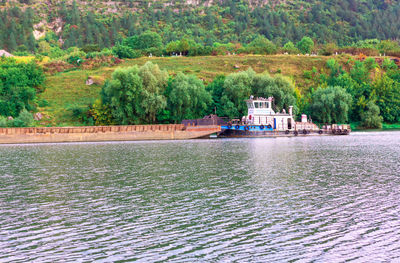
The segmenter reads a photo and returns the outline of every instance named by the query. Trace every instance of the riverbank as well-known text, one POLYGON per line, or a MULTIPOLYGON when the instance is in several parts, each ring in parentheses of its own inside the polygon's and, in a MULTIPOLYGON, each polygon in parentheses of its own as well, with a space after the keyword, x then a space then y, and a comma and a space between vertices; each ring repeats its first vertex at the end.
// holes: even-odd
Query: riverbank
POLYGON ((387 123, 383 123, 381 129, 369 129, 361 127, 359 123, 352 123, 350 124, 352 131, 388 131, 392 130, 397 131, 395 130, 400 130, 400 123, 391 124, 387 123))

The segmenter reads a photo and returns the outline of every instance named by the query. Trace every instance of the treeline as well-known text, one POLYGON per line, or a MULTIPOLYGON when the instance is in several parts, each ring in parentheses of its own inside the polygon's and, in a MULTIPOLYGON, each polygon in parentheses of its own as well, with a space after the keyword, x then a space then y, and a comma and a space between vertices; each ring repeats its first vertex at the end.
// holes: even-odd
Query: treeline
POLYGON ((148 62, 142 66, 115 70, 111 79, 106 82, 101 91, 101 99, 89 107, 87 111, 81 112, 81 118, 87 120, 96 125, 122 124, 165 123, 179 123, 184 119, 201 118, 205 115, 213 113, 230 118, 240 118, 248 112, 244 101, 251 95, 263 97, 273 96, 275 100, 274 110, 279 112, 293 105, 295 114, 308 113, 317 123, 356 123, 366 128, 382 128, 382 122, 391 123, 400 123, 400 69, 391 61, 386 59, 380 67, 373 58, 362 61, 353 61, 349 71, 345 71, 337 61, 331 59, 326 63, 330 73, 324 73, 316 70, 312 73, 314 78, 318 79, 319 86, 311 89, 303 95, 291 80, 280 75, 271 76, 267 73, 256 74, 251 68, 241 72, 218 76, 207 86, 195 76, 179 73, 175 76, 170 76, 166 71, 160 70, 158 66, 148 62))
MULTIPOLYGON (((314 1, 307 3, 303 1, 291 1, 287 4, 250 7, 247 1, 227 0, 218 5, 207 7, 197 7, 188 5, 164 6, 161 2, 131 1, 124 1, 125 8, 120 6, 116 14, 89 11, 83 6, 78 6, 74 0, 70 5, 63 1, 59 1, 57 5, 48 10, 47 21, 61 27, 61 32, 57 34, 50 34, 44 39, 51 44, 60 45, 64 50, 74 46, 81 48, 87 45, 97 45, 100 49, 109 48, 119 43, 125 38, 138 36, 147 31, 155 32, 161 36, 163 46, 185 39, 204 47, 213 47, 217 43, 225 44, 232 43, 246 45, 261 35, 270 40, 277 46, 282 46, 289 42, 298 43, 305 35, 323 44, 333 43, 339 46, 349 46, 361 40, 368 39, 400 39, 400 32, 398 28, 400 13, 400 3, 396 1, 377 1, 369 0, 360 2, 356 0, 314 1), (62 23, 57 23, 57 19, 61 19, 62 23)), ((10 51, 33 51, 38 47, 34 40, 32 33, 34 22, 40 22, 39 14, 34 14, 30 7, 23 12, 17 6, 1 12, 0 32, 4 39, 0 40, 0 48, 4 48, 10 51)), ((92 1, 87 4, 98 4, 92 1)))
POLYGON ((11 51, 26 51, 35 52, 37 43, 33 35, 33 27, 35 14, 31 8, 27 8, 25 11, 21 11, 18 7, 16 7, 6 10, 0 11, 0 49, 5 49, 11 51))

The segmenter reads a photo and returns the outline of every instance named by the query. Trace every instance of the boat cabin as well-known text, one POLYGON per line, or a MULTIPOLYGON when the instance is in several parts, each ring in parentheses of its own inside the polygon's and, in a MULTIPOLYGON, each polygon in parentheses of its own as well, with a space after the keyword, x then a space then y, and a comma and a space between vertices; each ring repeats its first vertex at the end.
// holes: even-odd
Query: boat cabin
POLYGON ((286 109, 283 109, 282 113, 276 113, 272 107, 274 99, 273 97, 265 98, 254 98, 252 95, 249 100, 246 100, 248 111, 248 115, 243 117, 242 122, 248 125, 260 125, 269 126, 276 130, 282 131, 291 130, 295 130, 295 122, 293 118, 293 106, 289 106, 289 113, 286 113, 286 109))

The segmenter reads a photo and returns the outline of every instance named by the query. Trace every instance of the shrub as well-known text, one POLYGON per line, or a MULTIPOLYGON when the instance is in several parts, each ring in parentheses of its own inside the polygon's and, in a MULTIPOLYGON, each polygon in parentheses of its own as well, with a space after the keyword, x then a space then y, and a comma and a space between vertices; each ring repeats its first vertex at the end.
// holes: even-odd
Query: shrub
POLYGON ((380 110, 378 106, 372 101, 367 102, 367 109, 366 111, 361 113, 362 125, 363 127, 368 128, 378 128, 378 129, 382 128, 382 124, 383 118, 380 114, 380 110))
POLYGON ((309 37, 304 37, 297 43, 297 47, 301 52, 303 54, 311 53, 314 47, 314 43, 312 39, 309 37))
POLYGON ((7 118, 2 116, 0 116, 0 127, 7 127, 7 118))
POLYGON ((290 54, 296 54, 300 53, 300 52, 291 41, 290 41, 286 43, 282 49, 283 52, 286 52, 290 54))
POLYGON ((250 43, 247 48, 248 51, 255 54, 274 54, 277 52, 277 48, 276 45, 269 40, 263 36, 259 36, 250 43))
POLYGON ((32 114, 30 113, 25 109, 23 109, 19 115, 18 117, 13 120, 13 126, 16 127, 30 127, 33 125, 34 121, 32 114))
POLYGON ((125 58, 137 58, 141 56, 141 54, 137 51, 134 50, 128 46, 121 45, 117 45, 113 47, 112 51, 117 57, 122 59, 125 58))

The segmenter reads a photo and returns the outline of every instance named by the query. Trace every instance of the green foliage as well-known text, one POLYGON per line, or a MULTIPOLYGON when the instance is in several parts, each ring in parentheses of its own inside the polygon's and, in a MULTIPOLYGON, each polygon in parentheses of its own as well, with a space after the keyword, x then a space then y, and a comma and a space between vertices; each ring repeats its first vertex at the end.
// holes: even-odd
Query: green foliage
POLYGON ((12 126, 15 127, 32 127, 34 122, 34 120, 32 114, 30 113, 25 109, 23 109, 20 113, 18 117, 13 120, 12 126))
POLYGON ((302 54, 309 54, 313 51, 314 47, 314 43, 312 39, 309 37, 303 37, 297 44, 297 48, 299 49, 302 54))
POLYGON ((400 122, 400 83, 392 79, 385 73, 382 73, 377 76, 372 85, 371 99, 376 99, 376 104, 379 106, 381 114, 385 122, 393 123, 400 122))
POLYGON ((177 76, 169 81, 167 90, 168 108, 172 119, 175 123, 179 123, 184 119, 188 119, 201 118, 206 115, 210 105, 212 104, 212 98, 209 92, 207 92, 203 83, 200 79, 193 75, 186 75, 182 73, 178 73, 177 76))
POLYGON ((223 75, 218 75, 208 86, 207 84, 206 90, 211 94, 213 103, 212 105, 209 113, 212 113, 217 115, 218 116, 224 116, 225 114, 223 106, 221 100, 224 90, 224 86, 225 78, 227 78, 223 75))
POLYGON ((128 59, 137 58, 141 56, 141 54, 140 53, 132 49, 131 47, 122 45, 115 45, 112 50, 113 54, 122 59, 125 58, 130 58, 128 59))
POLYGON ((326 88, 320 88, 312 94, 312 101, 310 106, 311 116, 316 120, 321 123, 344 123, 348 121, 348 117, 351 107, 352 102, 352 98, 350 94, 346 92, 345 88, 330 86, 326 88))
POLYGON ((334 43, 328 43, 324 45, 323 46, 321 49, 320 53, 325 56, 329 56, 333 54, 335 53, 333 52, 335 52, 340 48, 334 43))
POLYGON ((35 88, 42 84, 44 80, 44 75, 42 69, 32 62, 26 64, 24 63, 17 63, 12 59, 0 58, 0 115, 5 116, 11 116, 16 117, 24 109, 33 109, 31 102, 36 98, 36 90, 35 88))
POLYGON ((290 41, 288 42, 284 45, 282 49, 283 51, 288 53, 289 54, 299 54, 300 52, 298 48, 295 48, 297 47, 293 44, 294 43, 290 41))
POLYGON ((277 75, 272 78, 267 72, 262 74, 257 74, 254 79, 253 86, 253 94, 260 97, 274 97, 275 102, 273 107, 276 112, 279 112, 284 109, 288 109, 290 106, 294 106, 293 112, 297 115, 298 109, 296 105, 295 88, 293 83, 287 78, 281 75, 277 75))
POLYGON ((159 56, 162 54, 163 45, 162 40, 159 34, 155 32, 147 31, 143 33, 137 36, 137 35, 127 38, 123 40, 123 45, 129 47, 134 50, 141 50, 144 54, 148 55, 150 54, 154 55, 159 56))
POLYGON ((383 117, 380 116, 380 110, 378 106, 372 101, 369 101, 366 107, 366 111, 362 112, 361 114, 361 118, 362 122, 361 123, 364 128, 374 128, 381 129, 382 125, 383 117))
POLYGON ((81 48, 83 52, 88 53, 95 52, 99 52, 101 51, 100 47, 96 44, 88 44, 86 45, 81 48))
POLYGON ((3 116, 0 116, 0 127, 7 127, 7 118, 3 116))
POLYGON ((140 99, 140 93, 143 87, 142 81, 138 73, 140 69, 136 66, 123 69, 119 68, 114 71, 110 80, 107 80, 102 90, 102 103, 110 108, 113 119, 119 124, 134 124, 139 123, 140 99))
POLYGON ((275 44, 263 36, 259 36, 255 39, 248 45, 247 50, 252 53, 257 54, 274 54, 277 52, 277 48, 275 44))
POLYGON ((247 114, 247 107, 245 101, 247 99, 252 95, 267 98, 271 96, 275 98, 275 102, 274 109, 279 112, 283 109, 287 109, 291 106, 294 106, 294 113, 296 114, 298 110, 296 103, 295 89, 293 83, 288 79, 280 75, 277 75, 273 77, 267 73, 257 74, 250 68, 248 70, 236 73, 233 73, 224 78, 220 77, 216 78, 209 86, 207 89, 211 91, 216 111, 219 116, 225 116, 231 118, 240 118, 247 114))
MULTIPOLYGON (((147 46, 148 40, 154 41, 149 33, 156 33, 162 36, 163 44, 185 38, 201 45, 210 47, 215 41, 223 44, 234 43, 247 44, 260 35, 266 36, 276 44, 288 43, 288 41, 297 42, 304 36, 309 36, 321 43, 334 43, 340 46, 351 45, 355 48, 373 49, 385 54, 392 54, 400 52, 394 41, 378 42, 382 39, 400 39, 400 33, 397 28, 400 5, 398 1, 357 1, 353 0, 333 1, 292 1, 288 4, 270 3, 254 3, 247 1, 231 1, 205 6, 200 3, 193 7, 182 2, 175 2, 169 7, 157 1, 150 8, 147 2, 118 1, 118 12, 107 12, 109 6, 103 1, 82 1, 78 4, 73 2, 59 1, 52 2, 50 11, 47 5, 39 5, 33 1, 23 7, 17 1, 3 8, 0 14, 0 49, 14 51, 23 44, 29 52, 36 50, 36 42, 33 36, 33 25, 45 18, 49 24, 61 19, 63 23, 62 31, 57 34, 49 33, 43 38, 53 46, 61 39, 60 43, 64 49, 74 46, 84 48, 87 53, 95 51, 91 47, 102 49, 120 43, 122 36, 142 38, 134 44, 147 47, 132 47, 133 49, 144 50, 145 54, 161 52, 163 46, 155 45, 147 46)), ((321 52, 327 54, 332 53, 329 48, 321 52)), ((46 25, 38 30, 46 31, 46 25)))
POLYGON ((143 89, 140 94, 140 118, 148 123, 156 123, 156 115, 167 106, 166 103, 166 99, 164 95, 167 84, 168 78, 168 73, 159 69, 158 65, 156 65, 148 61, 146 64, 139 68, 138 74, 142 80, 142 85, 143 89))
POLYGON ((247 108, 245 101, 246 98, 247 100, 252 93, 253 80, 256 74, 251 68, 247 69, 249 70, 231 74, 227 76, 224 82, 224 90, 222 94, 221 100, 221 104, 224 105, 223 110, 224 114, 222 115, 231 118, 240 118, 246 114, 247 108))
MULTIPOLYGON (((107 108, 111 111, 112 118, 116 123, 121 124, 150 123, 155 123, 157 114, 167 107, 164 95, 168 79, 168 73, 159 69, 158 65, 149 62, 139 68, 136 66, 124 69, 120 68, 115 70, 110 81, 106 82, 102 90, 102 101, 106 108, 103 112, 107 113, 107 108)), ((97 120, 102 120, 101 113, 102 107, 98 106, 98 111, 96 117, 97 120)))

